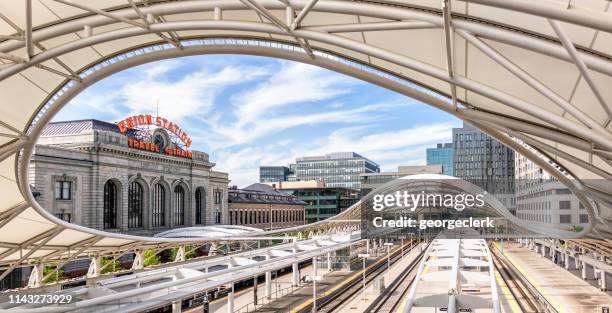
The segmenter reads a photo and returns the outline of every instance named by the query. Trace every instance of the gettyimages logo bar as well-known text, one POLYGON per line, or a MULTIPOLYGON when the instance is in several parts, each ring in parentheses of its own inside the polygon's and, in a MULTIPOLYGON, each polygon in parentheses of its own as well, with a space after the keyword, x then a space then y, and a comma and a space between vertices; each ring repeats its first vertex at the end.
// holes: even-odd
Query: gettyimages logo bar
MULTIPOLYGON (((574 193, 571 188, 554 179, 516 179, 512 177, 496 179, 468 180, 448 176, 427 174, 406 176, 384 184, 363 196, 361 203, 362 237, 377 237, 390 232, 414 233, 421 232, 436 234, 441 232, 452 233, 457 237, 466 238, 528 237, 541 238, 579 238, 599 227, 594 208, 599 200, 595 198, 574 193)), ((582 180, 583 185, 600 186, 609 185, 609 181, 599 180, 582 180)))

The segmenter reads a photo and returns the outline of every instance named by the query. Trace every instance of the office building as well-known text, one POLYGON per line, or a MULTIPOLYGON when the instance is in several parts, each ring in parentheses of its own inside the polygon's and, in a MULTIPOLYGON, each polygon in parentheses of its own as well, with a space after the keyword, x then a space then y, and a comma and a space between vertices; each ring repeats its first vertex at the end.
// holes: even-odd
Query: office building
POLYGON ((503 205, 513 212, 515 207, 514 167, 515 163, 514 156, 514 151, 476 128, 464 122, 463 127, 459 128, 453 128, 453 152, 454 176, 466 180, 475 184, 497 197, 503 205))
POLYGON ((427 165, 441 165, 443 170, 442 174, 449 176, 454 176, 454 172, 453 155, 454 154, 453 147, 453 143, 438 143, 436 148, 426 148, 426 161, 427 165))
POLYGON ((291 227, 305 224, 305 203, 293 195, 278 190, 266 184, 256 183, 242 189, 235 187, 229 188, 228 193, 228 207, 230 224, 247 226, 269 230, 273 229, 291 227))
POLYGON ((365 157, 353 152, 340 152, 338 153, 330 153, 323 156, 317 156, 301 157, 296 159, 296 176, 297 180, 302 181, 315 180, 324 182, 327 187, 334 187, 355 189, 359 189, 361 184, 359 175, 363 173, 374 173, 379 172, 379 165, 365 157))
POLYGON ((555 178, 536 164, 521 155, 517 154, 515 158, 516 196, 516 216, 521 219, 528 221, 544 223, 554 227, 568 230, 575 229, 589 223, 589 217, 587 212, 574 194, 555 178))
POLYGON ((361 187, 360 192, 362 197, 384 184, 404 176, 420 174, 443 174, 443 165, 418 165, 416 166, 399 166, 397 172, 364 173, 360 174, 361 187))
POLYGON ((44 129, 33 154, 29 173, 37 201, 53 215, 68 222, 106 231, 143 235, 151 235, 173 228, 228 223, 227 194, 228 174, 212 170, 216 164, 210 161, 206 152, 188 150, 191 140, 182 129, 164 119, 147 115, 139 115, 130 119, 129 127, 125 121, 115 124, 97 120, 80 120, 49 123, 44 129), (150 128, 143 125, 137 129, 134 125, 139 121, 143 124, 151 123, 150 128))
POLYGON ((259 182, 263 183, 268 182, 287 181, 288 177, 291 173, 290 169, 285 166, 260 166, 259 171, 259 182))
POLYGON ((282 191, 291 195, 295 196, 305 203, 306 221, 308 223, 317 222, 336 215, 359 201, 359 190, 340 187, 327 187, 323 182, 311 180, 309 181, 267 183, 268 185, 273 186, 282 191))

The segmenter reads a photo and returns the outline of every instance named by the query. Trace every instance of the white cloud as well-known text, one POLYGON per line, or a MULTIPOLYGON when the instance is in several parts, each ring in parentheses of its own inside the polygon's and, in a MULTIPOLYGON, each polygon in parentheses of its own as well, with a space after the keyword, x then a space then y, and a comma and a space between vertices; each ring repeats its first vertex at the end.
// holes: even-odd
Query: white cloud
MULTIPOLYGON (((372 122, 384 118, 385 112, 390 110, 409 105, 409 102, 399 102, 395 103, 385 103, 366 105, 352 109, 319 112, 310 114, 290 115, 263 118, 248 125, 236 123, 228 124, 217 117, 209 119, 210 127, 212 131, 216 132, 219 138, 216 140, 209 141, 211 147, 215 149, 225 148, 230 146, 249 143, 256 139, 273 133, 277 133, 291 128, 326 123, 349 124, 372 122)), ((202 137, 208 134, 201 134, 202 137)))
POLYGON ((265 113, 283 106, 303 104, 307 102, 327 100, 350 91, 347 87, 350 81, 339 75, 332 74, 328 71, 318 67, 301 63, 294 63, 282 62, 281 68, 267 80, 253 89, 235 97, 237 124, 239 128, 248 123, 256 123, 265 113))
POLYGON ((166 80, 151 74, 162 72, 167 68, 152 69, 140 80, 126 84, 121 93, 125 105, 131 109, 131 113, 148 112, 155 110, 155 106, 159 101, 159 110, 160 114, 175 120, 179 120, 185 117, 207 113, 213 106, 217 93, 223 89, 232 85, 249 81, 266 74, 266 69, 244 66, 229 66, 216 73, 203 69, 190 73, 175 81, 166 80))
POLYGON ((412 127, 395 131, 389 131, 374 133, 368 133, 368 126, 363 125, 343 128, 334 131, 327 136, 308 144, 283 146, 278 144, 273 144, 258 146, 250 146, 233 152, 229 150, 222 150, 215 154, 218 162, 217 169, 229 172, 232 183, 242 187, 258 181, 258 166, 263 165, 286 165, 295 161, 295 157, 310 155, 321 155, 332 152, 341 151, 353 151, 361 154, 380 164, 383 171, 396 171, 398 165, 420 165, 425 164, 425 148, 434 146, 436 143, 448 141, 452 135, 452 127, 458 126, 451 123, 440 123, 429 125, 412 127))

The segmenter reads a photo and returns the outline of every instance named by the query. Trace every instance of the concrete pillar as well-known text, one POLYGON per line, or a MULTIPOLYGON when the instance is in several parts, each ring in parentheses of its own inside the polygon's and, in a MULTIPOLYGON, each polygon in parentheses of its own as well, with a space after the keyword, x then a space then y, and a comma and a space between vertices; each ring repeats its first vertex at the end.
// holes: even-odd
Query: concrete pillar
MULTIPOLYGON (((299 278, 299 265, 297 262, 292 264, 292 286, 298 286, 299 278)), ((296 244, 297 246, 297 239, 293 239, 294 242, 294 248, 292 249, 293 253, 297 253, 297 249, 295 246, 296 244)))
POLYGON ((587 280, 587 266, 585 262, 582 262, 582 269, 581 276, 583 280, 587 280))
POLYGON ((175 257, 174 262, 183 262, 186 260, 185 251, 185 246, 181 246, 177 248, 175 257))
POLYGON ((257 305, 258 305, 258 298, 259 300, 258 293, 258 275, 255 275, 253 279, 254 279, 254 285, 253 289, 254 297, 254 304, 257 305))
POLYGON ((31 272, 28 283, 28 287, 32 288, 41 286, 43 277, 43 272, 44 266, 41 262, 41 264, 35 264, 31 272))
POLYGON ((328 252, 327 255, 327 270, 331 272, 332 270, 332 265, 331 252, 328 252))
POLYGON ((564 262, 566 255, 566 251, 564 248, 561 253, 560 251, 560 255, 559 258, 561 262, 564 262))
POLYGON ((544 243, 542 243, 541 248, 541 252, 543 257, 547 256, 546 255, 546 245, 545 247, 544 243))
POLYGON ((563 254, 564 258, 564 268, 567 270, 571 269, 570 268, 569 258, 569 254, 567 254, 567 252, 563 254))
POLYGON ((578 260, 578 255, 574 254, 573 258, 574 256, 574 260, 575 268, 577 271, 580 267, 579 258, 578 260))
POLYGON ((211 243, 209 249, 208 256, 216 256, 218 252, 218 246, 216 242, 212 242, 214 243, 211 243))
MULTIPOLYGON (((265 295, 267 299, 271 299, 271 271, 267 271, 266 273, 265 271, 265 295)), ((270 259, 270 255, 266 255, 266 260, 268 260, 270 259)))
POLYGON ((373 238, 375 239, 372 239, 373 246, 372 247, 372 253, 373 255, 377 255, 378 243, 377 239, 373 238))
POLYGON ((132 266, 133 271, 134 270, 139 270, 144 268, 144 251, 142 250, 138 250, 140 251, 136 251, 135 254, 132 266))
POLYGON ((556 253, 556 246, 555 242, 551 240, 550 250, 549 253, 550 257, 553 257, 556 253))
POLYGON ((231 290, 229 294, 228 295, 228 299, 227 312, 229 313, 233 313, 234 311, 234 283, 231 283, 231 290))
POLYGON ((172 302, 172 313, 180 313, 182 312, 181 303, 183 301, 177 300, 172 302))
POLYGON ((89 267, 86 277, 89 278, 94 278, 99 276, 100 272, 101 262, 101 258, 98 256, 94 256, 91 261, 89 267))
POLYGON ((604 270, 600 270, 600 289, 601 291, 605 291, 607 290, 606 281, 606 271, 604 270))
POLYGON ((366 240, 366 254, 369 253, 370 253, 370 240, 368 240, 370 239, 366 240))

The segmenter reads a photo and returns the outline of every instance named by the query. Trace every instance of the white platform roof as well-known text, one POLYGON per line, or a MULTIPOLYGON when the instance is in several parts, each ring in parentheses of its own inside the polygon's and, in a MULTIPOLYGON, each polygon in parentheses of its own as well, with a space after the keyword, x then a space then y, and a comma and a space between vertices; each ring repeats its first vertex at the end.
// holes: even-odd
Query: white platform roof
POLYGON ((587 208, 598 236, 609 236, 612 198, 612 126, 610 122, 612 115, 612 15, 611 2, 604 0, 542 1, 522 0, 430 0, 392 1, 283 0, 172 1, 143 0, 13 0, 0 3, 0 263, 20 263, 36 257, 49 258, 74 250, 86 253, 94 249, 116 249, 175 240, 142 238, 93 231, 58 221, 37 205, 31 196, 26 169, 33 145, 43 126, 68 101, 88 86, 113 73, 142 63, 185 55, 231 53, 272 56, 318 65, 374 83, 422 101, 466 120, 535 161, 577 192, 587 208), (563 168, 559 172, 547 159, 553 160, 563 168), (587 203, 586 196, 594 199, 595 203, 587 203))

